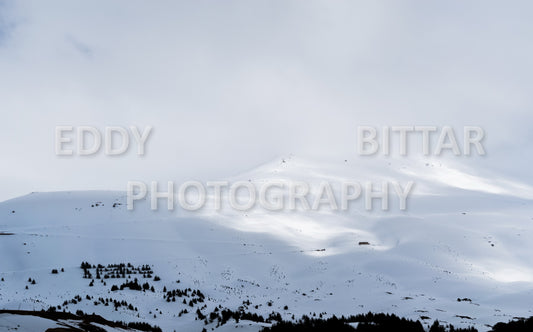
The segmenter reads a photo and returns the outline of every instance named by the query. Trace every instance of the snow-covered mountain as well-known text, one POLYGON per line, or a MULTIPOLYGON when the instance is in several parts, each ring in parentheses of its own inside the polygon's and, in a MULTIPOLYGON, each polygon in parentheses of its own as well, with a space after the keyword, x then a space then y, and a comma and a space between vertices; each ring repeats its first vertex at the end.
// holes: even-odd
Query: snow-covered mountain
MULTIPOLYGON (((133 211, 126 210, 126 193, 102 191, 34 193, 0 203, 0 309, 33 310, 57 306, 72 312, 96 313, 112 321, 144 321, 166 330, 200 331, 205 323, 196 319, 196 309, 207 315, 218 306, 234 310, 243 305, 246 311, 268 316, 273 310, 286 319, 312 313, 344 315, 369 312, 389 312, 431 324, 435 318, 459 326, 473 326, 483 331, 496 322, 533 315, 531 300, 533 293, 533 188, 492 174, 478 174, 459 165, 439 160, 344 160, 320 162, 287 156, 227 179, 259 184, 271 181, 304 181, 312 186, 326 180, 332 183, 376 181, 416 182, 406 211, 401 211, 392 197, 390 210, 365 210, 363 199, 355 200, 348 211, 266 211, 258 207, 246 212, 226 208, 216 211, 208 207, 195 212, 150 210, 148 199, 138 204, 133 211), (117 269, 109 267, 109 278, 95 279, 97 269, 91 265, 132 264, 131 279, 122 278, 117 269), (168 301, 164 290, 200 290, 205 297, 201 303, 189 303, 197 294, 168 301), (111 292, 112 285, 118 286, 135 277, 155 289, 143 292, 125 288, 111 292), (120 307, 99 302, 100 298, 125 301, 120 307), (91 277, 85 278, 81 262, 89 262, 91 277)), ((236 325, 256 332, 265 324, 231 321, 218 330, 233 330, 236 325)), ((7 315, 0 315, 0 326, 7 326, 7 315)))

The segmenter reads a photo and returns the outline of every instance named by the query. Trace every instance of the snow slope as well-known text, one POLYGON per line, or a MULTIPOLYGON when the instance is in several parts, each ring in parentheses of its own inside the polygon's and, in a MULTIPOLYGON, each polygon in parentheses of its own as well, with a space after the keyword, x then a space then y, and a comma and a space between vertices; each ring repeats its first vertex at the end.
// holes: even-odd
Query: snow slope
MULTIPOLYGON (((146 200, 131 211, 126 210, 126 193, 93 191, 79 192, 34 193, 0 203, 0 232, 13 234, 0 237, 0 309, 35 310, 60 305, 79 294, 84 300, 66 306, 69 311, 94 312, 110 320, 143 321, 160 326, 165 330, 200 331, 205 324, 195 319, 194 311, 204 306, 164 301, 162 289, 189 288, 201 290, 207 297, 202 313, 208 314, 218 305, 236 310, 246 300, 246 310, 264 315, 276 310, 286 319, 312 313, 353 314, 371 311, 394 313, 430 324, 434 320, 486 330, 495 322, 533 315, 533 259, 530 254, 533 248, 533 188, 493 175, 480 175, 459 165, 429 160, 363 160, 313 161, 287 156, 227 179, 248 181, 259 184, 271 181, 304 181, 314 185, 324 181, 415 181, 416 186, 406 211, 400 211, 391 196, 391 209, 366 211, 362 199, 355 202, 348 211, 317 211, 269 212, 259 208, 244 212, 223 208, 220 212, 209 208, 194 212, 150 210, 146 200), (89 288, 90 279, 83 279, 82 261, 104 265, 116 263, 149 264, 161 281, 145 278, 156 292, 140 292, 127 289, 111 292, 111 286, 123 283, 125 279, 107 279, 105 287, 100 280, 89 288), (130 302, 138 311, 93 304, 98 297, 110 297, 130 302), (64 272, 52 275, 51 270, 62 268, 64 272), (191 312, 178 317, 183 308, 191 312), (87 294, 95 299, 85 301, 87 294)), ((261 324, 239 322, 244 330, 258 331, 261 324)), ((234 329, 234 321, 220 330, 234 329)))

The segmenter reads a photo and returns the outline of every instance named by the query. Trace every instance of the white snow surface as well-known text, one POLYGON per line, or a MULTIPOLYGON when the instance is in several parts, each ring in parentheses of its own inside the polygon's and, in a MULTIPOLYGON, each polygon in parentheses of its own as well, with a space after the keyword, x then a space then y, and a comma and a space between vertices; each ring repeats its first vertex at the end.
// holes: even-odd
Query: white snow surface
MULTIPOLYGON (((267 315, 276 310, 286 319, 312 313, 344 315, 371 312, 388 312, 430 324, 436 319, 462 327, 473 326, 484 332, 494 323, 533 315, 533 190, 530 186, 491 174, 483 174, 440 160, 362 160, 314 161, 288 156, 227 179, 250 181, 259 184, 269 181, 305 181, 309 183, 353 181, 415 181, 415 188, 406 211, 399 211, 391 194, 391 210, 365 211, 362 198, 355 202, 348 211, 314 211, 272 212, 257 208, 242 213, 224 207, 220 212, 209 208, 194 212, 185 212, 178 207, 173 211, 165 210, 165 199, 160 200, 161 210, 151 212, 148 199, 128 212, 125 192, 99 191, 34 193, 0 203, 0 232, 13 234, 0 237, 0 309, 39 310, 81 296, 84 300, 67 306, 67 310, 98 314, 109 320, 142 321, 159 326, 165 331, 201 331, 205 323, 195 320, 194 309, 183 303, 163 301, 163 287, 200 289, 207 297, 204 315, 219 305, 235 310, 249 300, 246 311, 267 315), (148 280, 156 292, 140 292, 127 289, 111 293, 111 285, 120 285, 125 279, 107 279, 105 287, 98 279, 91 288, 80 267, 82 261, 104 265, 116 263, 149 264, 161 281, 148 280), (137 307, 138 311, 95 305, 85 295, 123 300, 137 307), (62 268, 64 272, 52 275, 51 270, 62 268), (183 308, 191 312, 178 317, 183 308), (34 285, 28 282, 29 277, 36 280, 34 285), (472 300, 458 302, 458 297, 472 300)), ((258 331, 264 324, 231 321, 219 330, 258 331)), ((0 325, 7 324, 5 316, 0 316, 0 325)))

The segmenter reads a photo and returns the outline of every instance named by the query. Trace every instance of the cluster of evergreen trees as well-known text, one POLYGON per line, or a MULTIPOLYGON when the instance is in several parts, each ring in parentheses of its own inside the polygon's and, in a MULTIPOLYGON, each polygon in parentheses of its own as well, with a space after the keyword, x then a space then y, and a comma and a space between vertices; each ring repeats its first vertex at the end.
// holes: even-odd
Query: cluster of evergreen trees
MULTIPOLYGON (((338 317, 334 316, 328 319, 316 318, 311 318, 305 315, 299 320, 295 322, 289 321, 281 321, 270 327, 263 328, 262 332, 282 332, 286 331, 297 332, 317 332, 340 331, 384 332, 397 331, 426 332, 421 322, 399 317, 393 314, 388 314, 380 313, 376 314, 370 313, 346 317, 338 317), (348 323, 357 323, 352 326, 348 323)), ((456 328, 452 325, 443 326, 437 321, 435 321, 428 332, 473 332, 477 330, 472 327, 466 329, 456 328)))
MULTIPOLYGON (((131 263, 127 263, 109 264, 105 266, 101 264, 95 265, 91 264, 88 262, 82 262, 80 266, 84 271, 84 278, 92 278, 92 274, 90 270, 94 268, 96 275, 96 279, 100 279, 102 278, 106 279, 113 278, 125 278, 130 275, 142 275, 143 278, 152 278, 153 273, 154 273, 150 266, 147 264, 135 267, 131 263)), ((153 281, 158 281, 161 279, 157 276, 153 279, 159 279, 153 281)))
POLYGON ((141 291, 145 291, 149 290, 153 292, 155 292, 155 288, 148 283, 148 282, 143 283, 142 285, 139 283, 137 278, 136 278, 132 281, 127 281, 121 284, 120 286, 114 285, 111 287, 111 291, 114 291, 123 290, 126 288, 128 288, 132 290, 141 291))
POLYGON ((502 322, 495 324, 492 330, 494 332, 525 332, 529 332, 533 331, 533 317, 529 317, 531 318, 523 319, 523 318, 511 321, 504 323, 502 322))
POLYGON ((69 304, 76 304, 82 301, 82 297, 80 295, 76 295, 73 299, 69 300, 66 300, 63 302, 63 306, 67 306, 69 304))
POLYGON ((105 298, 100 297, 97 301, 94 301, 94 305, 97 306, 101 304, 105 306, 113 305, 116 311, 119 307, 124 307, 132 311, 138 311, 138 308, 133 306, 132 304, 124 300, 120 301, 115 299, 109 298, 105 298))
POLYGON ((121 323, 131 329, 134 329, 142 331, 153 332, 162 332, 161 328, 157 326, 153 326, 147 323, 143 322, 131 322, 126 324, 126 323, 119 322, 117 323, 121 323))
MULTIPOLYGON (((189 298, 189 304, 192 308, 192 306, 198 303, 203 303, 205 299, 205 295, 199 290, 192 290, 191 288, 183 289, 175 289, 167 292, 165 287, 164 291, 166 291, 164 298, 167 302, 176 302, 176 297, 180 298, 183 297, 189 298)), ((184 299, 183 302, 185 304, 188 302, 184 299)))
POLYGON ((196 319, 204 321, 205 325, 212 323, 217 322, 217 328, 227 323, 230 319, 234 319, 237 323, 241 320, 247 320, 255 322, 271 322, 275 320, 281 321, 281 314, 272 312, 266 320, 263 316, 256 314, 258 313, 245 312, 242 307, 235 311, 225 308, 223 310, 222 306, 217 306, 211 313, 207 315, 203 314, 199 307, 196 311, 196 319))

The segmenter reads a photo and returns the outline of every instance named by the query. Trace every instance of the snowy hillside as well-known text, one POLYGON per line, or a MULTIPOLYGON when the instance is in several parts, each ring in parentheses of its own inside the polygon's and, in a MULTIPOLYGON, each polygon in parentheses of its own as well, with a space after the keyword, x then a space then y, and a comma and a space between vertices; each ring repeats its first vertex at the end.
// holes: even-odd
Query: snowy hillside
MULTIPOLYGON (((430 324, 435 320, 486 330, 494 323, 520 317, 532 317, 533 275, 533 188, 491 175, 477 175, 472 171, 440 161, 375 160, 357 161, 344 160, 320 162, 289 157, 279 159, 229 179, 263 183, 270 181, 304 181, 308 183, 355 181, 414 181, 416 186, 405 211, 401 211, 392 196, 390 211, 366 211, 361 199, 353 202, 348 211, 267 211, 257 208, 244 212, 224 208, 218 212, 208 207, 196 212, 150 210, 148 200, 137 205, 134 211, 126 210, 126 193, 101 191, 34 193, 0 203, 0 309, 35 310, 56 306, 71 312, 95 313, 111 321, 144 322, 161 327, 165 331, 201 331, 205 322, 195 319, 197 310, 206 316, 218 307, 236 310, 242 305, 247 312, 268 316, 273 310, 288 319, 306 314, 345 315, 369 312, 389 312, 430 324), (149 287, 144 291, 121 286, 135 279, 149 287), (127 275, 123 268, 114 266, 120 262, 132 267, 127 275), (83 262, 91 263, 85 270, 79 266, 83 262)), ((244 321, 224 324, 218 331, 233 330, 236 324, 245 330, 256 331, 269 324, 244 321)), ((6 326, 6 316, 0 315, 0 326, 6 326)), ((206 327, 218 327, 215 321, 206 327)))

